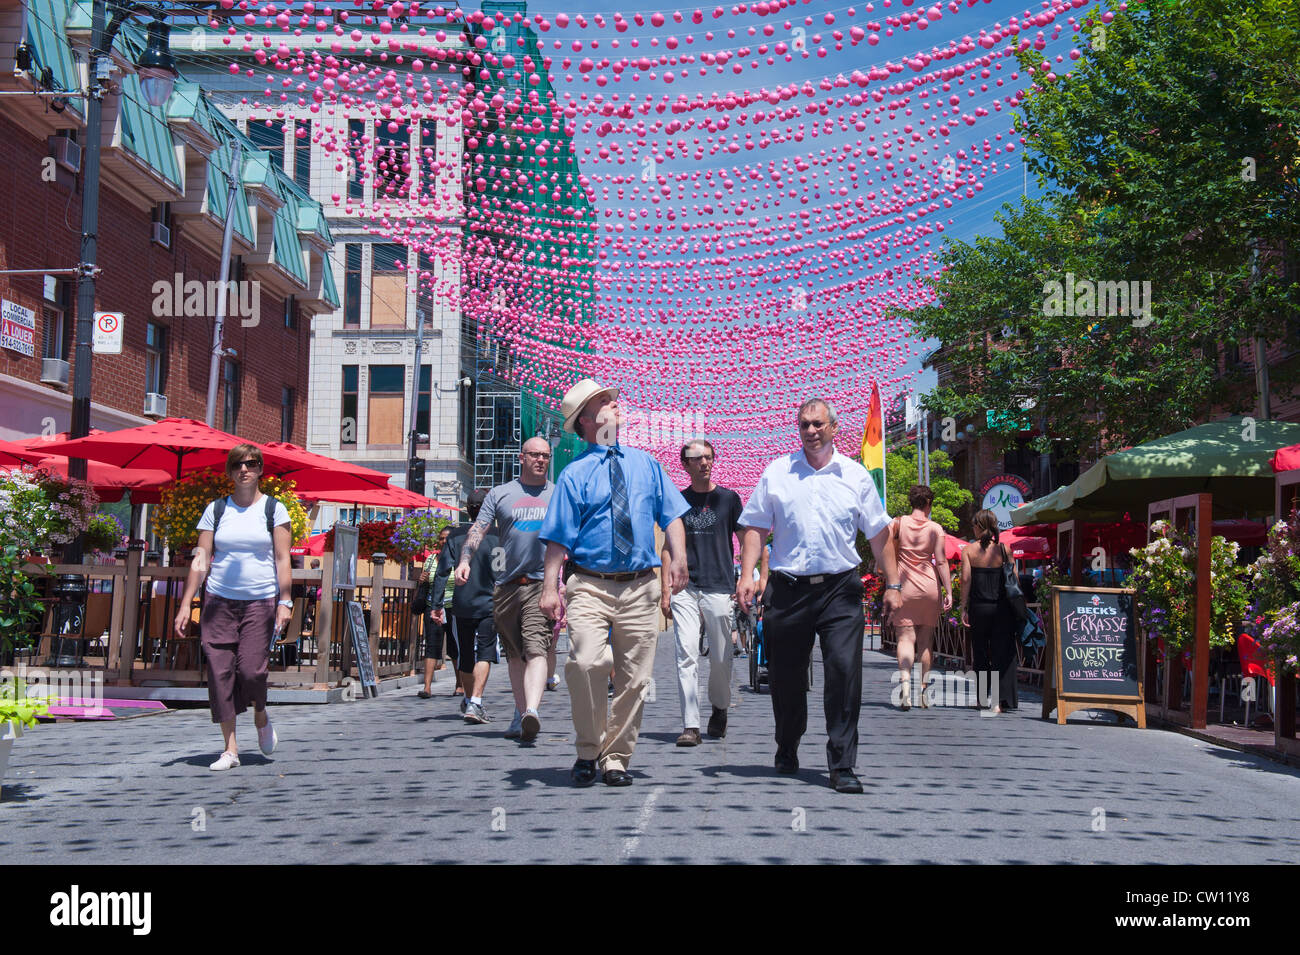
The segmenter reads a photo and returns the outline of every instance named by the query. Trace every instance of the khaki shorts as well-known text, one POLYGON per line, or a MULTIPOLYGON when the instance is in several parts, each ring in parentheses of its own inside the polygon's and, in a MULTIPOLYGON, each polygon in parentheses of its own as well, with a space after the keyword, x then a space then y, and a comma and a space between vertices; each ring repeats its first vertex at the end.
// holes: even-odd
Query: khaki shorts
POLYGON ((553 622, 544 615, 539 604, 543 582, 530 580, 524 583, 512 581, 502 585, 495 590, 493 600, 495 626, 507 657, 518 659, 528 659, 548 654, 553 634, 553 622))

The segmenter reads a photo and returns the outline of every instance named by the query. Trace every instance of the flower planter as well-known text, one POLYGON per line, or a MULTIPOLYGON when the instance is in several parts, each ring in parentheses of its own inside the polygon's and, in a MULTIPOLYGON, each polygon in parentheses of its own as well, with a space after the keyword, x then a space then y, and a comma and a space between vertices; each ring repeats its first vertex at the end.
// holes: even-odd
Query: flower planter
POLYGON ((10 754, 15 742, 23 734, 21 725, 13 721, 0 722, 0 783, 3 782, 10 754))

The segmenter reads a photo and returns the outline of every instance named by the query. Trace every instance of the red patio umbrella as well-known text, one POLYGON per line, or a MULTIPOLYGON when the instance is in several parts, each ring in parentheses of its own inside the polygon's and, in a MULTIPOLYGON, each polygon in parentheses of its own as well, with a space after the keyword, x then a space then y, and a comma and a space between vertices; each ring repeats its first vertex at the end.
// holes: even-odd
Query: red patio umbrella
POLYGON ((458 508, 399 487, 389 487, 380 489, 336 489, 300 491, 299 496, 305 501, 323 501, 405 509, 424 509, 428 508, 458 511, 458 508))
POLYGON ((18 466, 24 464, 34 464, 41 459, 42 455, 31 451, 21 444, 0 439, 0 465, 18 466))
POLYGON ((388 487, 390 474, 312 452, 288 442, 270 442, 257 444, 263 451, 268 473, 273 473, 294 481, 296 493, 301 494, 314 488, 335 490, 353 488, 360 490, 383 489, 388 487))
POLYGON ((945 533, 945 556, 947 560, 952 561, 959 560, 961 556, 961 551, 969 542, 958 538, 954 535, 945 533))
POLYGON ((1279 472, 1300 469, 1300 445, 1293 445, 1276 450, 1272 459, 1272 468, 1274 472, 1279 472))
POLYGON ((163 470, 177 478, 204 468, 224 469, 228 452, 244 440, 191 419, 166 418, 149 425, 115 431, 108 431, 78 439, 52 441, 45 444, 46 453, 87 458, 123 467, 163 470))
POLYGON ((309 452, 296 446, 277 443, 264 445, 224 432, 192 419, 166 418, 145 426, 95 434, 80 439, 50 441, 43 444, 44 453, 83 457, 123 467, 159 469, 178 479, 196 471, 210 468, 219 472, 224 471, 229 451, 238 444, 253 443, 262 451, 266 475, 286 475, 299 485, 377 489, 379 477, 387 482, 387 475, 309 452))
POLYGON ((324 554, 328 532, 322 532, 311 536, 301 544, 291 547, 290 552, 292 556, 320 556, 324 554))
MULTIPOLYGON (((102 501, 110 502, 119 501, 127 491, 133 491, 133 503, 141 503, 140 493, 156 492, 159 487, 171 480, 167 472, 144 469, 125 469, 95 461, 88 461, 87 480, 102 501)), ((50 456, 39 459, 33 466, 67 478, 69 458, 60 456, 50 456)))

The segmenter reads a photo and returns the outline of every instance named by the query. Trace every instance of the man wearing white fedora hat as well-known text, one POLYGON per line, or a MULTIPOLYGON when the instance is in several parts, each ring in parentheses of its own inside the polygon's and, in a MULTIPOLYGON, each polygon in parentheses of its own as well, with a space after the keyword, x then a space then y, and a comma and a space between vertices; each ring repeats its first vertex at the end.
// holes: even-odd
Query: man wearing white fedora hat
POLYGON ((637 741, 645 696, 650 685, 658 633, 657 613, 661 590, 654 530, 656 524, 665 531, 670 561, 668 582, 675 594, 689 582, 682 518, 690 507, 656 460, 645 452, 618 444, 618 390, 585 378, 569 389, 563 400, 564 429, 588 441, 588 449, 572 461, 559 476, 539 537, 547 542, 541 609, 551 620, 560 617, 559 578, 566 555, 572 560, 574 573, 567 586, 567 610, 571 649, 565 671, 577 738, 577 760, 570 775, 577 786, 592 786, 599 768, 607 786, 628 786, 633 780, 626 770, 637 741), (614 670, 612 717, 608 715, 607 677, 614 670))

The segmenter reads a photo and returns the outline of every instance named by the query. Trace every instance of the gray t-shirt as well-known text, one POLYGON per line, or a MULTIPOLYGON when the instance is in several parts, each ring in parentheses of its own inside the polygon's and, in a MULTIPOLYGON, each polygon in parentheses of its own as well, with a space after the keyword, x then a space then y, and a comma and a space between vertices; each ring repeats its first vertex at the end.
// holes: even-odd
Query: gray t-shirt
POLYGON ((476 522, 486 534, 495 524, 503 553, 493 555, 492 567, 496 585, 523 577, 541 581, 544 576, 545 543, 538 537, 555 486, 548 480, 543 486, 526 486, 517 479, 493 488, 487 495, 476 522))

